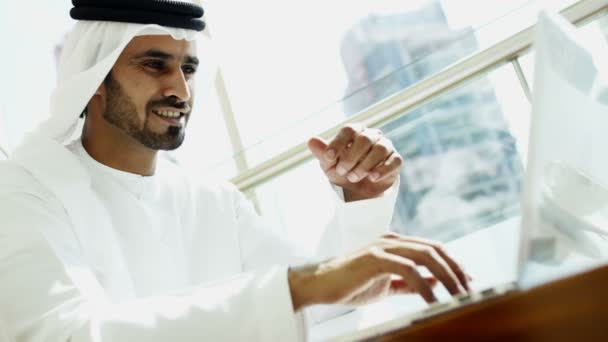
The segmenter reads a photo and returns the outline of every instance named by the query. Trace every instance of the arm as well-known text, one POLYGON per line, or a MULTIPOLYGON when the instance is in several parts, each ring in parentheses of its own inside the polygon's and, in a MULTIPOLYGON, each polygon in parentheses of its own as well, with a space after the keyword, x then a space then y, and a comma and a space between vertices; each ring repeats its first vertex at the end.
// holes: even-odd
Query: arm
POLYGON ((419 293, 428 303, 435 300, 431 288, 439 279, 451 293, 456 294, 467 288, 467 278, 462 269, 436 242, 404 237, 387 232, 398 187, 398 176, 402 160, 390 141, 380 131, 355 124, 344 127, 329 144, 320 138, 309 139, 309 147, 318 160, 330 182, 342 188, 344 192, 345 207, 361 205, 360 210, 344 211, 342 223, 344 247, 339 256, 324 262, 290 269, 289 275, 293 304, 296 310, 317 304, 343 303, 353 305, 363 304, 393 293, 419 293), (387 198, 390 210, 367 210, 362 204, 387 198), (434 276, 424 279, 417 271, 417 265, 426 266, 434 276), (365 247, 345 254, 343 249, 351 249, 373 240, 365 247), (382 237, 369 235, 383 231, 382 237))
POLYGON ((51 225, 58 229, 70 229, 69 224, 61 214, 49 209, 45 201, 30 195, 13 194, 0 197, 0 216, 2 220, 0 227, 0 314, 0 320, 12 329, 17 341, 48 341, 101 342, 144 341, 259 340, 297 339, 297 331, 288 284, 286 267, 270 267, 247 273, 208 285, 185 290, 175 294, 116 304, 110 303, 91 294, 98 292, 87 287, 100 287, 94 281, 91 270, 83 264, 71 263, 66 265, 40 232, 51 225))
POLYGON ((335 211, 331 220, 327 226, 321 239, 317 251, 317 255, 318 259, 326 259, 360 247, 376 239, 389 231, 390 223, 393 216, 394 206, 397 198, 399 186, 399 179, 381 195, 374 198, 350 202, 346 202, 342 194, 343 189, 334 184, 335 194, 334 199, 335 207, 335 211))
POLYGON ((327 254, 333 241, 341 241, 342 245, 338 252, 344 252, 361 246, 388 232, 399 187, 399 172, 403 161, 390 140, 384 136, 380 130, 367 128, 359 124, 354 124, 343 127, 331 142, 327 142, 321 138, 315 136, 309 140, 308 147, 319 162, 320 167, 335 188, 338 195, 336 199, 336 219, 329 227, 335 226, 335 229, 327 229, 321 245, 321 255, 334 256, 337 254, 327 254))

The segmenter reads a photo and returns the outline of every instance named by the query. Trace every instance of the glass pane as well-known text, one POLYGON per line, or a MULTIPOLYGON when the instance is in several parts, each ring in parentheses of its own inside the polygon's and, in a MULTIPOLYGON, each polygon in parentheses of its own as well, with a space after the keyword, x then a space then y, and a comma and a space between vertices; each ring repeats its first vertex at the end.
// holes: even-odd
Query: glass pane
POLYGON ((180 148, 169 153, 169 157, 192 172, 199 172, 203 173, 208 177, 216 177, 220 179, 225 179, 225 174, 233 174, 237 173, 237 166, 233 161, 225 162, 226 156, 231 154, 233 149, 229 137, 228 129, 226 126, 218 100, 217 94, 212 91, 206 91, 194 98, 193 111, 189 121, 185 140, 180 148))
MULTIPOLYGON (((530 107, 511 65, 507 64, 484 76, 473 80, 437 97, 425 105, 390 122, 383 128, 405 159, 401 175, 401 186, 391 230, 406 234, 447 241, 467 234, 518 214, 522 170, 519 150, 527 146, 520 146, 520 140, 527 136, 530 107)), ((310 250, 320 238, 319 227, 328 217, 332 194, 316 161, 309 161, 272 179, 247 192, 262 214, 292 240, 298 242, 310 250)))
POLYGON ((331 196, 336 196, 315 160, 310 160, 250 190, 246 194, 256 207, 258 211, 264 218, 278 233, 288 237, 291 241, 296 241, 302 249, 310 254, 314 253, 314 249, 322 234, 322 229, 331 217, 334 200, 331 196))
POLYGON ((56 49, 62 38, 72 25, 72 21, 69 17, 69 11, 72 6, 70 1, 56 1, 35 0, 26 2, 18 1, 0 1, 0 41, 4 42, 7 48, 1 57, 0 70, 2 77, 0 81, 0 110, 4 116, 5 132, 7 136, 6 140, 9 146, 13 147, 21 140, 23 135, 32 128, 35 123, 47 117, 49 112, 49 95, 55 84, 56 49))
POLYGON ((540 7, 561 8, 576 1, 571 0, 549 1, 492 1, 478 0, 456 1, 440 0, 394 1, 325 1, 289 2, 274 0, 239 2, 235 0, 210 0, 208 13, 213 38, 217 46, 241 137, 246 150, 238 157, 245 158, 253 166, 303 141, 310 135, 336 125, 371 105, 426 78, 465 57, 511 36, 534 22, 540 7))
POLYGON ((527 137, 529 105, 511 65, 507 64, 482 77, 471 81, 440 96, 418 109, 385 125, 384 131, 393 141, 405 160, 401 175, 401 188, 392 225, 394 230, 401 233, 448 241, 513 216, 519 212, 519 197, 521 186, 522 165, 519 150, 527 148, 517 142, 527 137))

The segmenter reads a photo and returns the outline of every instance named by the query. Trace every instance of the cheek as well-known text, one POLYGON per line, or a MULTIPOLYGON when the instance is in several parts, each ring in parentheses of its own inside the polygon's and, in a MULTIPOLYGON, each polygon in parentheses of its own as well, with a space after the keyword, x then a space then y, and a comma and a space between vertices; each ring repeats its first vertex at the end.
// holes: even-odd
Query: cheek
POLYGON ((147 118, 149 107, 148 109, 148 104, 156 98, 158 97, 157 92, 153 88, 153 82, 142 81, 136 81, 133 85, 134 93, 133 91, 132 99, 137 109, 138 116, 143 119, 147 118))

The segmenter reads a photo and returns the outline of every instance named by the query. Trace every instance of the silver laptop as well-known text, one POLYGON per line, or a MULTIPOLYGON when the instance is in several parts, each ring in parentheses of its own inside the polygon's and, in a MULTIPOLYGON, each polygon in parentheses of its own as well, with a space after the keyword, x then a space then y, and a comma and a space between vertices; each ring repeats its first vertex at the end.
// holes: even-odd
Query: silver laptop
MULTIPOLYGON (((527 288, 568 274, 601 262, 605 262, 608 252, 608 164, 608 157, 593 159, 594 153, 605 155, 608 137, 604 132, 608 129, 608 90, 598 61, 604 53, 584 42, 588 35, 582 36, 575 27, 556 14, 541 12, 538 20, 535 47, 536 56, 533 104, 527 164, 522 197, 522 217, 506 223, 514 225, 519 235, 515 253, 511 253, 514 275, 512 280, 430 305, 424 310, 388 319, 371 326, 365 326, 339 336, 330 336, 330 341, 351 341, 371 338, 430 319, 438 315, 514 291, 527 288)), ((312 339, 328 340, 326 336, 317 336, 312 339)), ((509 228, 492 227, 496 232, 509 228)), ((603 59, 608 60, 608 53, 603 59)))

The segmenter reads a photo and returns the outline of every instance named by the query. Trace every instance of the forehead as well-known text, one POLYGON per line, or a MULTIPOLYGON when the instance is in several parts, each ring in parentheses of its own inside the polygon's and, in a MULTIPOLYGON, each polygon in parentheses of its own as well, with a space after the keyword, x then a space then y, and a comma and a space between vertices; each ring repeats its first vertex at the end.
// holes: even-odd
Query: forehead
POLYGON ((172 55, 179 59, 188 56, 192 56, 196 57, 196 45, 195 41, 179 40, 175 40, 171 35, 146 35, 134 37, 123 50, 122 57, 131 57, 142 53, 149 50, 158 50, 172 55))

